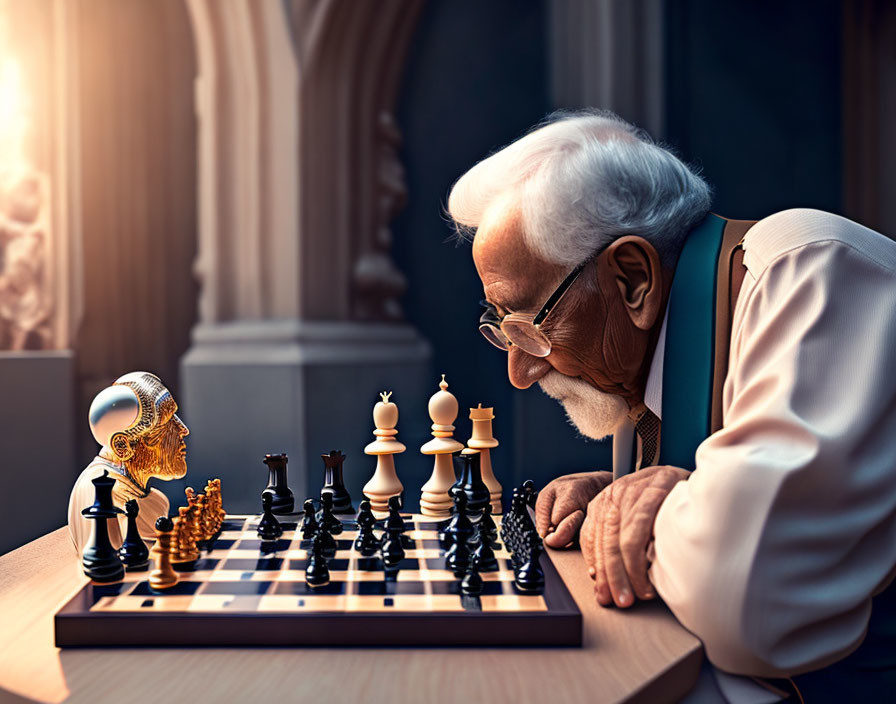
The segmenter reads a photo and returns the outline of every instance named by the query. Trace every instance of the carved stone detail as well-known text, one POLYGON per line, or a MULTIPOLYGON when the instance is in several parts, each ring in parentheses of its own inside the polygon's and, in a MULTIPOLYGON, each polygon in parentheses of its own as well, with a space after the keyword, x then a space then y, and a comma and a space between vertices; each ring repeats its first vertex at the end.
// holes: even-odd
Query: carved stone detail
POLYGON ((248 319, 304 318, 338 320, 401 320, 398 298, 406 283, 391 261, 389 223, 408 197, 397 152, 401 139, 392 114, 408 44, 423 0, 386 0, 354 3, 337 0, 298 0, 264 3, 247 0, 187 0, 196 38, 199 67, 197 102, 200 124, 200 237, 196 271, 201 281, 200 322, 206 324, 248 319))

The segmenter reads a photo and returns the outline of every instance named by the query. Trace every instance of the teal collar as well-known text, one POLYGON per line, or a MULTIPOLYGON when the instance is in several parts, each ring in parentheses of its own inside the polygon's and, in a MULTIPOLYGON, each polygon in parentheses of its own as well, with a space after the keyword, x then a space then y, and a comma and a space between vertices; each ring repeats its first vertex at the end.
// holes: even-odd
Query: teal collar
POLYGON ((688 235, 677 263, 668 302, 668 319, 664 353, 662 409, 662 427, 659 463, 693 470, 695 466, 695 453, 698 446, 711 433, 717 268, 725 222, 723 218, 710 214, 688 235))

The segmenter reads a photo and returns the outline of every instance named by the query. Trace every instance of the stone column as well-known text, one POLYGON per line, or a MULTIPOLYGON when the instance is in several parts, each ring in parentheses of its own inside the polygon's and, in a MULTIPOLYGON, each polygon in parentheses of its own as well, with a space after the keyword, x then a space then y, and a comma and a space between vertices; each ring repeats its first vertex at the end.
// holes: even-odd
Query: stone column
POLYGON ((182 361, 182 408, 193 435, 188 439, 190 477, 221 476, 229 511, 256 511, 267 474, 261 460, 266 452, 288 452, 290 483, 299 501, 319 491, 323 478, 320 454, 338 448, 346 452, 345 481, 355 497, 374 468, 361 452, 372 431, 371 411, 380 391, 391 390, 402 411, 402 432, 415 423, 425 430, 430 347, 403 318, 398 299, 406 283, 391 261, 389 223, 406 199, 403 170, 396 154, 400 138, 392 113, 407 46, 422 3, 393 0, 355 3, 336 0, 299 0, 276 2, 187 0, 196 40, 199 73, 195 89, 199 129, 199 240, 196 273, 200 281, 199 321, 193 331, 192 346, 182 361))

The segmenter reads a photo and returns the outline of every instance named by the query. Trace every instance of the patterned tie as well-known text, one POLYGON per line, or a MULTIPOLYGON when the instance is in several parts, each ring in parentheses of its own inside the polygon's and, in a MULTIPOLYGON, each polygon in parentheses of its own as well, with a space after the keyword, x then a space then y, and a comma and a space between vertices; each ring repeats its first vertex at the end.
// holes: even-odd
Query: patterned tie
POLYGON ((655 465, 658 459, 660 427, 660 419, 649 409, 645 409, 645 411, 636 424, 635 429, 641 442, 641 459, 638 469, 655 465))

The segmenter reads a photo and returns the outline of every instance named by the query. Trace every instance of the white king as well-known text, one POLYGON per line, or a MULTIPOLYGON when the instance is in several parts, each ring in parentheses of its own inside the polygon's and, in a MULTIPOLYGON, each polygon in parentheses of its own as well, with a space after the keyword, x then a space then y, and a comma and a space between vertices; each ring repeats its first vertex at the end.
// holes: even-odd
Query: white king
POLYGON ((393 455, 404 452, 407 448, 396 439, 397 434, 398 408, 396 404, 390 401, 391 392, 381 392, 381 401, 375 405, 373 412, 376 439, 365 447, 364 453, 377 456, 376 472, 364 487, 363 492, 370 501, 372 509, 376 512, 384 513, 388 512, 388 501, 390 497, 400 495, 404 488, 397 476, 393 455))

